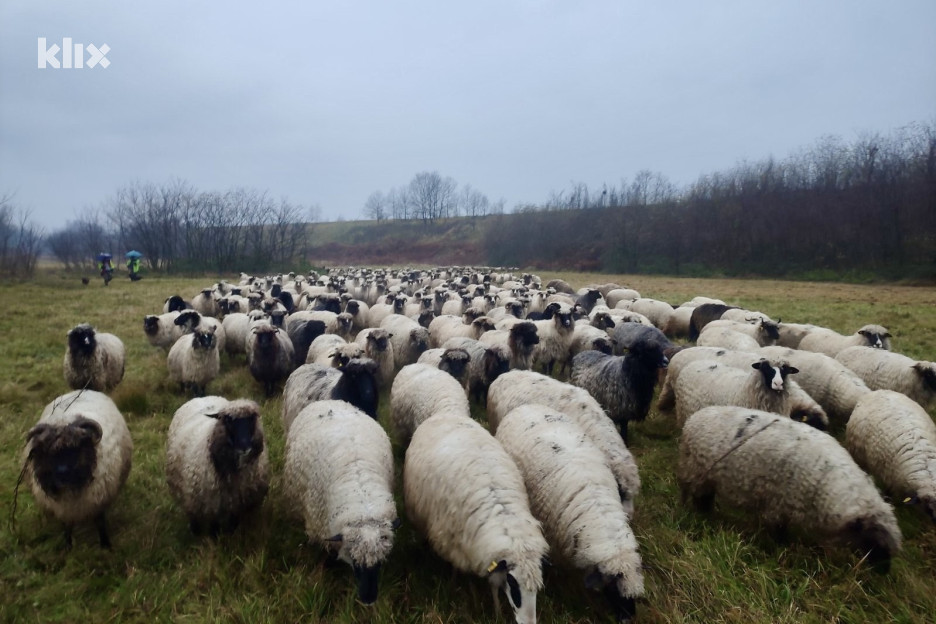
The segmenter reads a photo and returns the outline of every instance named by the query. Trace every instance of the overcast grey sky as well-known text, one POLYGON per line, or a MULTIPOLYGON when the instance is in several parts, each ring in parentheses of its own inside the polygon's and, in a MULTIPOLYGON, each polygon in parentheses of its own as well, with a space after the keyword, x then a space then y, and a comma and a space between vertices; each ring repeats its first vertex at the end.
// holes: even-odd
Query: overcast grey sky
POLYGON ((573 182, 618 184, 644 168, 660 172, 682 185, 701 175, 772 155, 781 158, 829 133, 851 140, 864 131, 889 132, 912 121, 936 121, 936 0, 686 1, 534 1, 530 0, 303 2, 0 0, 0 194, 15 193, 15 204, 31 210, 35 221, 53 230, 133 181, 162 183, 178 177, 205 191, 248 185, 304 205, 319 204, 324 220, 359 218, 369 193, 407 184, 417 171, 436 171, 512 205, 540 201, 573 182), (64 36, 83 44, 108 45, 109 68, 38 69, 38 37, 61 46, 64 36))

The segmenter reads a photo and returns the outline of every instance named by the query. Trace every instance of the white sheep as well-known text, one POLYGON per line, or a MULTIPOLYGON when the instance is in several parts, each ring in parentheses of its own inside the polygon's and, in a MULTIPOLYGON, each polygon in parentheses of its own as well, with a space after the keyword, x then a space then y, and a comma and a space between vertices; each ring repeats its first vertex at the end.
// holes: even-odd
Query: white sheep
POLYGON ((334 400, 345 401, 362 410, 376 421, 379 396, 376 382, 374 377, 377 369, 376 363, 367 358, 353 360, 337 368, 312 363, 300 366, 289 376, 284 387, 282 402, 282 414, 283 428, 287 433, 293 421, 304 407, 315 401, 334 400))
POLYGON ((680 442, 677 478, 684 499, 703 509, 710 508, 714 497, 734 506, 756 514, 761 520, 782 531, 788 526, 798 527, 811 535, 841 539, 859 550, 873 564, 886 570, 892 556, 900 549, 901 535, 892 508, 881 497, 869 476, 861 470, 847 452, 833 437, 779 415, 742 407, 724 405, 707 407, 689 416, 683 428, 680 442))
POLYGON ((586 390, 531 371, 512 370, 498 377, 491 385, 488 392, 487 413, 489 427, 495 432, 501 419, 514 408, 521 405, 535 403, 548 405, 572 418, 585 432, 593 443, 601 450, 617 482, 620 496, 626 512, 632 515, 634 507, 634 499, 639 492, 640 482, 636 463, 613 423, 595 399, 586 390))
POLYGON ((394 366, 398 370, 405 366, 416 362, 422 352, 429 348, 430 337, 429 332, 416 321, 405 316, 394 314, 384 318, 379 328, 387 330, 393 348, 394 366))
POLYGON ((696 340, 697 346, 706 346, 757 353, 761 346, 753 337, 730 328, 724 327, 717 327, 710 330, 707 324, 696 340))
POLYGON ((96 331, 90 324, 84 323, 72 328, 67 334, 67 345, 63 367, 65 382, 73 389, 81 389, 85 388, 102 392, 108 392, 118 385, 123 378, 125 367, 125 349, 121 340, 113 334, 96 331))
POLYGON ((818 402, 830 417, 840 422, 847 422, 858 400, 871 391, 859 376, 840 362, 822 353, 806 351, 778 346, 761 348, 761 355, 765 357, 778 357, 784 359, 799 370, 795 382, 817 402, 818 402))
POLYGON ((97 527, 101 546, 108 549, 111 545, 105 519, 105 512, 113 502, 127 479, 131 467, 133 443, 124 418, 112 400, 104 394, 90 390, 76 390, 57 398, 45 407, 36 425, 29 431, 24 452, 24 476, 40 509, 64 525, 66 546, 71 548, 73 527, 77 524, 92 520, 97 527))
POLYGON ((436 316, 431 322, 428 329, 430 334, 430 345, 434 348, 440 347, 451 337, 468 337, 477 340, 484 332, 496 329, 493 322, 488 317, 482 316, 465 325, 461 316, 448 315, 446 316, 436 316))
POLYGON ((816 325, 789 323, 784 322, 778 324, 778 330, 779 336, 775 345, 794 349, 798 349, 801 341, 809 332, 816 328, 816 325))
POLYGON ((179 311, 173 311, 159 315, 145 315, 143 323, 143 329, 149 343, 153 346, 168 350, 182 334, 182 328, 174 324, 174 320, 179 316, 179 311))
POLYGON ((460 383, 466 384, 471 357, 466 349, 460 348, 438 348, 425 350, 420 356, 417 363, 431 366, 447 373, 460 383))
POLYGON ((888 390, 880 390, 869 393, 859 400, 846 427, 845 446, 859 465, 879 480, 885 489, 896 495, 909 498, 908 502, 921 505, 931 519, 936 522, 936 423, 919 404, 903 394, 888 390))
POLYGON ((242 516, 261 505, 269 489, 269 464, 259 407, 255 402, 244 399, 232 401, 216 396, 191 399, 176 410, 169 427, 166 450, 166 478, 171 494, 187 516, 192 531, 196 536, 206 529, 213 537, 223 530, 234 530, 242 516))
POLYGON ((802 350, 821 352, 834 358, 843 349, 853 346, 867 346, 891 351, 890 339, 891 335, 887 329, 879 325, 864 325, 854 335, 844 336, 830 329, 819 327, 811 329, 800 341, 798 348, 802 350))
POLYGON ((552 550, 587 574, 586 586, 603 591, 611 598, 617 621, 626 621, 635 615, 635 599, 644 594, 643 576, 637 542, 621 503, 615 480, 600 451, 588 438, 574 420, 557 410, 540 404, 518 406, 505 416, 498 426, 496 438, 515 461, 523 476, 533 515, 542 522, 544 534, 552 550))
POLYGON ((285 497, 298 511, 309 539, 324 546, 331 556, 350 564, 356 579, 359 599, 366 605, 376 601, 379 569, 389 556, 393 545, 393 531, 399 524, 393 495, 394 467, 390 440, 381 426, 369 416, 344 401, 327 400, 311 404, 301 411, 289 429, 286 442, 283 488, 285 497))
POLYGON ((790 386, 785 382, 788 375, 798 372, 796 368, 788 365, 785 361, 762 359, 752 365, 748 372, 710 360, 697 360, 683 367, 675 384, 676 412, 677 426, 682 427, 689 416, 703 407, 715 405, 735 405, 780 414, 788 417, 791 412, 790 386))
MULTIPOLYGON (((672 410, 676 403, 675 390, 682 369, 690 363, 699 360, 712 360, 724 365, 748 372, 752 366, 763 358, 772 358, 776 361, 785 361, 798 369, 797 378, 803 378, 803 369, 799 363, 786 357, 782 352, 787 350, 775 351, 776 347, 763 348, 759 354, 723 349, 715 347, 697 347, 686 348, 675 355, 670 362, 666 377, 659 396, 658 410, 672 410)), ((822 430, 828 429, 829 421, 825 408, 794 380, 789 378, 784 382, 788 388, 790 400, 789 405, 790 411, 787 415, 794 419, 822 430)))
POLYGON ((407 515, 416 529, 427 538, 433 549, 457 569, 488 579, 491 584, 495 607, 499 613, 499 590, 503 590, 511 604, 517 624, 536 624, 536 594, 543 586, 541 561, 548 548, 538 521, 531 514, 523 480, 515 463, 491 434, 476 422, 468 418, 438 414, 425 421, 416 429, 406 453, 403 474, 404 497, 407 515))
POLYGON ((226 314, 222 322, 222 327, 225 333, 225 352, 232 356, 240 354, 246 354, 246 346, 247 338, 252 327, 251 318, 246 313, 238 312, 226 314))
POLYGON ((415 363, 404 367, 395 378, 390 393, 391 408, 390 415, 391 427, 397 440, 407 443, 418 426, 433 415, 439 413, 470 418, 470 408, 463 388, 456 379, 449 374, 427 364, 415 363))
POLYGON ((936 399, 936 362, 918 361, 898 353, 867 347, 849 347, 839 352, 834 358, 859 376, 871 390, 892 390, 904 394, 924 407, 929 407, 936 399))
MULTIPOLYGON (((746 320, 730 320, 723 317, 721 319, 709 322, 702 331, 698 341, 704 341, 705 332, 714 332, 718 329, 727 329, 747 335, 754 339, 760 347, 775 345, 779 335, 777 323, 772 320, 758 317, 752 321, 746 320)), ((735 310, 727 310, 726 314, 735 310)))
MULTIPOLYGON (((349 344, 344 338, 335 334, 322 334, 314 339, 311 344, 308 351, 305 363, 316 363, 328 366, 333 366, 333 359, 338 350, 349 344)), ((357 347, 360 354, 363 355, 363 346, 353 343, 357 347)))
POLYGON ((626 288, 616 288, 605 293, 604 297, 606 304, 609 308, 615 308, 621 302, 631 302, 640 299, 641 297, 639 292, 635 290, 626 288))
POLYGON ((645 316, 652 322, 655 327, 662 330, 669 326, 674 310, 673 306, 668 303, 654 299, 648 298, 640 298, 628 303, 625 309, 645 316))
POLYGON ((213 288, 205 288, 192 299, 191 304, 192 308, 203 316, 212 317, 216 318, 219 314, 220 310, 217 303, 213 288))
POLYGON ((512 325, 509 329, 489 331, 482 334, 478 340, 483 345, 496 345, 507 348, 510 353, 510 368, 514 369, 527 370, 531 369, 533 365, 533 355, 539 340, 537 326, 531 321, 521 321, 512 325))
POLYGON ((169 351, 167 358, 167 364, 170 380, 179 383, 183 392, 189 388, 197 395, 204 395, 207 384, 216 378, 220 371, 220 359, 213 326, 205 329, 196 329, 194 333, 186 334, 179 338, 169 351))
POLYGON ((176 319, 175 323, 183 328, 183 334, 190 334, 197 329, 204 330, 209 327, 213 328, 215 339, 219 351, 226 351, 226 336, 221 321, 214 317, 202 315, 195 310, 185 310, 176 319))

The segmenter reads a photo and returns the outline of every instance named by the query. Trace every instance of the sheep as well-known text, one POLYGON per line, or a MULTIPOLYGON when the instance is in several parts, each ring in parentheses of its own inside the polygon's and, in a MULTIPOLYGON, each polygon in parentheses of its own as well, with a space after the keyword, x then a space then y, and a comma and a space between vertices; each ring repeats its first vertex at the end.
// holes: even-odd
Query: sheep
POLYGON ((614 477, 597 448, 571 418, 553 408, 532 404, 516 407, 499 423, 496 438, 516 463, 524 479, 533 515, 542 522, 544 534, 552 551, 587 573, 586 586, 604 591, 614 608, 617 621, 628 621, 635 613, 635 599, 643 595, 643 577, 636 539, 620 501, 614 477))
POLYGON ((810 331, 816 328, 816 326, 808 324, 780 323, 778 329, 778 337, 776 345, 793 349, 798 349, 801 341, 810 331))
POLYGON ((533 364, 542 365, 547 374, 551 375, 555 365, 559 364, 561 368, 568 359, 573 338, 574 324, 571 306, 553 302, 546 306, 546 313, 552 317, 532 322, 536 327, 538 340, 533 351, 533 364))
MULTIPOLYGON (((754 339, 760 347, 773 346, 779 337, 778 323, 769 319, 761 318, 757 318, 753 321, 743 321, 727 320, 723 318, 718 320, 712 321, 706 325, 702 333, 703 334, 714 332, 717 329, 727 329, 747 335, 754 339)), ((701 334, 698 340, 705 340, 701 334)))
POLYGON ((936 522, 936 424, 919 404, 903 394, 888 390, 878 390, 867 394, 859 400, 847 424, 845 434, 845 446, 859 465, 879 480, 885 489, 896 495, 909 498, 904 502, 921 505, 932 521, 936 522))
POLYGON ((702 408, 713 405, 732 405, 771 412, 787 416, 791 413, 790 389, 786 381, 787 375, 794 374, 799 371, 782 360, 761 359, 753 364, 747 372, 710 360, 694 361, 683 367, 675 384, 677 426, 682 427, 687 417, 702 408))
POLYGON ((265 392, 267 397, 272 396, 275 390, 276 383, 287 378, 294 368, 294 351, 292 343, 286 332, 272 326, 254 327, 248 335, 246 346, 247 363, 251 374, 255 380, 264 385, 265 392))
POLYGON ((91 390, 76 390, 58 397, 45 407, 36 425, 29 430, 23 455, 25 478, 40 509, 64 525, 66 547, 71 548, 74 525, 92 520, 97 528, 101 547, 110 548, 111 544, 104 515, 125 483, 131 468, 133 445, 125 420, 112 400, 102 393, 91 390))
POLYGON ((665 327, 661 328, 665 335, 670 338, 688 338, 690 329, 691 314, 697 305, 684 304, 674 309, 670 317, 669 322, 665 327))
POLYGON ((125 367, 125 349, 121 340, 113 334, 96 331, 90 324, 84 323, 76 326, 67 332, 67 345, 63 366, 64 378, 69 387, 76 390, 85 388, 103 392, 108 392, 117 386, 123 378, 125 367))
POLYGON ((626 309, 646 316, 653 324, 657 328, 662 330, 670 324, 674 309, 669 303, 649 298, 641 298, 631 302, 626 309))
POLYGON ((703 346, 716 347, 738 351, 744 351, 755 353, 760 349, 761 345, 752 337, 746 334, 727 327, 716 327, 711 329, 705 328, 695 341, 698 346, 703 346))
POLYGON ((892 509, 881 497, 871 480, 833 437, 779 415, 739 406, 710 406, 691 415, 684 425, 680 442, 677 476, 683 499, 702 509, 710 508, 715 495, 729 504, 754 513, 763 521, 782 532, 788 525, 796 526, 811 535, 838 538, 856 547, 876 567, 883 571, 888 570, 891 557, 899 550, 902 537, 892 509))
POLYGON ((586 314, 589 314, 601 298, 601 294, 599 290, 595 289, 584 289, 584 292, 577 293, 575 305, 583 309, 586 314))
POLYGON ((192 333, 197 329, 203 330, 209 327, 214 328, 214 334, 218 350, 221 351, 226 351, 226 335, 223 327, 221 323, 217 318, 200 314, 197 310, 188 310, 183 312, 175 319, 175 324, 179 326, 183 329, 183 335, 192 333))
POLYGON ((683 348, 671 342, 662 331, 654 326, 636 322, 625 321, 617 324, 612 332, 612 354, 617 356, 625 354, 633 345, 649 341, 653 341, 660 345, 666 358, 671 358, 683 348))
POLYGON ((269 463, 259 406, 251 400, 243 399, 230 401, 218 395, 191 399, 176 410, 169 427, 166 449, 165 473, 170 492, 187 517, 192 534, 200 535, 205 528, 213 537, 223 530, 231 531, 236 528, 242 516, 261 505, 269 489, 269 463))
POLYGON ((811 330, 800 342, 798 348, 802 350, 820 352, 833 357, 846 348, 853 346, 866 346, 891 351, 891 344, 889 339, 891 335, 887 329, 879 325, 863 325, 854 335, 844 336, 830 329, 818 327, 811 330))
POLYGON ((343 338, 335 334, 322 334, 314 339, 309 347, 306 359, 304 363, 308 364, 312 363, 316 363, 328 366, 335 366, 334 358, 339 350, 349 344, 353 344, 357 347, 358 357, 363 356, 363 347, 355 343, 349 343, 343 338))
POLYGON ((416 363, 404 367, 394 380, 390 394, 391 408, 390 419, 391 427, 397 440, 404 444, 408 442, 419 425, 433 415, 439 413, 470 418, 470 408, 464 390, 457 380, 447 373, 429 365, 416 363))
POLYGON ((281 412, 284 429, 287 433, 293 421, 305 406, 315 401, 332 400, 343 400, 358 408, 376 421, 379 395, 375 377, 378 365, 368 357, 351 360, 339 369, 317 364, 306 364, 299 367, 289 376, 284 387, 281 412))
POLYGON ((488 389, 493 381, 502 374, 506 373, 510 368, 511 355, 509 349, 499 344, 487 344, 467 338, 450 338, 444 346, 450 348, 454 347, 464 349, 469 357, 468 369, 464 383, 467 396, 477 402, 485 402, 488 389))
POLYGON ((390 335, 390 341, 393 347, 394 367, 399 370, 406 365, 415 363, 419 357, 429 346, 430 337, 427 329, 422 327, 414 320, 402 315, 390 315, 381 322, 380 328, 388 331, 390 335))
POLYGON ((484 332, 496 329, 493 323, 487 316, 480 316, 468 324, 464 323, 461 317, 450 315, 445 316, 436 316, 429 325, 430 345, 434 348, 438 348, 451 337, 467 337, 477 340, 484 332))
POLYGON ((213 326, 205 329, 196 329, 193 333, 184 335, 176 341, 168 353, 167 364, 170 380, 180 384, 183 393, 189 387, 197 396, 203 396, 206 390, 207 384, 217 377, 220 371, 220 358, 213 326))
POLYGON ((355 299, 351 299, 346 304, 344 311, 352 316, 352 327, 351 331, 354 336, 360 331, 368 326, 369 306, 363 301, 355 299))
MULTIPOLYGON (((657 407, 662 411, 672 410, 676 403, 675 391, 682 368, 695 361, 702 360, 711 360, 748 373, 750 367, 765 357, 786 361, 799 369, 798 380, 804 376, 803 367, 796 361, 790 361, 783 353, 766 348, 761 350, 760 354, 722 349, 715 347, 696 346, 681 351, 672 358, 660 393, 657 407)), ((828 430, 829 422, 828 415, 822 406, 791 378, 785 382, 788 387, 790 398, 789 406, 790 412, 785 415, 821 430, 828 430)))
POLYGON ((777 346, 761 348, 761 356, 782 358, 800 370, 797 376, 797 384, 823 407, 828 416, 840 422, 847 422, 858 400, 871 391, 860 377, 840 362, 824 354, 777 346))
POLYGON ((227 314, 222 321, 222 327, 225 333, 225 345, 224 350, 230 356, 234 356, 240 354, 246 354, 246 347, 247 337, 252 327, 252 322, 251 317, 244 313, 237 312, 227 314))
POLYGON ((486 332, 479 337, 479 342, 486 345, 499 345, 508 349, 510 353, 510 368, 514 369, 527 370, 531 369, 533 365, 533 354, 539 339, 537 327, 532 321, 519 321, 507 330, 498 330, 486 332))
POLYGON ((203 316, 212 317, 217 317, 221 313, 214 295, 213 288, 204 289, 193 298, 191 304, 192 309, 196 311, 203 316))
POLYGON ((306 534, 311 541, 322 544, 331 558, 346 562, 351 566, 357 585, 358 597, 363 604, 373 604, 377 599, 379 569, 392 551, 394 531, 399 525, 393 493, 394 467, 390 440, 383 428, 365 413, 343 401, 326 400, 309 405, 299 413, 289 430, 286 442, 283 484, 284 494, 303 520, 306 534))
POLYGON ((467 350, 460 348, 438 348, 424 351, 420 356, 417 363, 431 366, 447 373, 461 383, 466 383, 471 357, 467 350))
POLYGON ((575 295, 577 291, 570 286, 565 280, 559 279, 553 279, 546 283, 546 289, 552 288, 558 293, 563 293, 571 295, 575 295))
POLYGON ((620 425, 622 438, 627 442, 627 425, 629 421, 643 421, 649 412, 655 385, 658 377, 657 370, 668 367, 668 358, 664 355, 662 346, 653 339, 633 344, 625 356, 615 356, 595 351, 586 351, 578 354, 573 359, 571 380, 573 384, 588 391, 608 413, 611 419, 620 425))
POLYGON ((612 354, 612 340, 607 332, 590 325, 576 324, 574 331, 572 344, 570 347, 570 356, 573 357, 582 352, 592 350, 607 354, 612 354))
POLYGON ((936 362, 916 361, 904 355, 881 349, 857 346, 844 349, 837 354, 835 359, 858 375, 871 390, 892 390, 904 394, 925 408, 931 406, 936 400, 936 362))
POLYGON ((690 318, 689 337, 690 341, 696 341, 704 328, 709 322, 720 319, 726 311, 738 307, 716 303, 704 303, 695 307, 690 318))
POLYGON ((624 509, 629 514, 633 514, 634 500, 639 491, 640 480, 634 459, 612 422, 595 399, 583 389, 531 371, 514 370, 501 375, 489 387, 487 402, 487 413, 488 423, 492 431, 496 432, 500 420, 516 406, 535 403, 548 405, 572 418, 585 432, 591 441, 601 450, 615 478, 624 509))
POLYGON ((176 312, 181 312, 187 309, 192 309, 192 306, 190 302, 186 301, 179 295, 172 295, 164 301, 163 313, 176 312))
POLYGON ((179 316, 179 311, 173 311, 159 315, 145 315, 143 322, 143 329, 149 343, 153 346, 168 350, 182 334, 182 328, 174 324, 175 319, 179 316))
POLYGON ((387 330, 378 328, 367 328, 360 332, 355 339, 356 343, 364 347, 364 355, 377 363, 378 367, 375 377, 379 388, 389 387, 395 374, 394 351, 393 345, 390 341, 390 335, 387 330))
POLYGON ((619 288, 617 289, 613 289, 604 294, 604 298, 608 307, 615 308, 620 301, 634 301, 640 298, 640 293, 636 290, 625 288, 619 288))
POLYGON ((296 366, 301 365, 309 360, 309 346, 319 337, 326 334, 331 335, 338 335, 337 317, 333 319, 317 318, 311 313, 307 313, 297 316, 297 312, 286 318, 285 325, 286 333, 293 345, 294 353, 294 362, 296 366), (328 332, 329 327, 332 322, 332 332, 328 332))
POLYGON ((438 554, 459 570, 487 578, 491 585, 496 611, 500 610, 498 590, 503 590, 513 610, 516 624, 536 624, 536 594, 543 586, 541 561, 548 548, 539 523, 530 513, 527 495, 519 469, 495 438, 476 422, 468 418, 438 414, 425 421, 416 429, 406 453, 403 474, 404 501, 408 518, 438 554))

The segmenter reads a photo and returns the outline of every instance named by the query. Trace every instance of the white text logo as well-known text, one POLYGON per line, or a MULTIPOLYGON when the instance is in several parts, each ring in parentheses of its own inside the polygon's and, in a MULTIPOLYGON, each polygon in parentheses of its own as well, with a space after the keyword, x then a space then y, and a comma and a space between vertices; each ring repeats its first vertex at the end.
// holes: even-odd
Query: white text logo
POLYGON ((71 38, 63 38, 61 47, 54 43, 48 47, 46 43, 46 38, 40 37, 38 41, 38 68, 43 69, 47 67, 70 69, 93 68, 97 66, 107 68, 111 63, 105 56, 110 50, 108 45, 104 44, 99 47, 92 44, 85 45, 78 43, 73 44, 71 38), (58 56, 61 51, 61 62, 58 56), (87 58, 84 56, 87 51, 87 58))

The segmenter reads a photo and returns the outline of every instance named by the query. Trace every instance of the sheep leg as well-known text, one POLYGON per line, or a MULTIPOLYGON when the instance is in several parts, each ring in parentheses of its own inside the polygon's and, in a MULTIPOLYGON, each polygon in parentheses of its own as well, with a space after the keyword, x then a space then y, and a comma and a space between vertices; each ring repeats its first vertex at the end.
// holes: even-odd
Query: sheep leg
POLYGON ((627 432, 628 424, 628 420, 622 418, 621 422, 620 427, 621 436, 626 447, 628 443, 628 436, 627 432))
POLYGON ((95 518, 95 524, 97 528, 101 547, 107 549, 111 549, 112 545, 108 534, 105 516, 103 512, 95 518))
POLYGON ((72 535, 72 526, 68 524, 65 528, 65 535, 64 533, 65 540, 65 544, 66 550, 70 550, 73 544, 72 535))
POLYGON ((200 524, 196 518, 190 516, 189 521, 189 528, 193 535, 197 537, 201 535, 201 528, 200 524))

